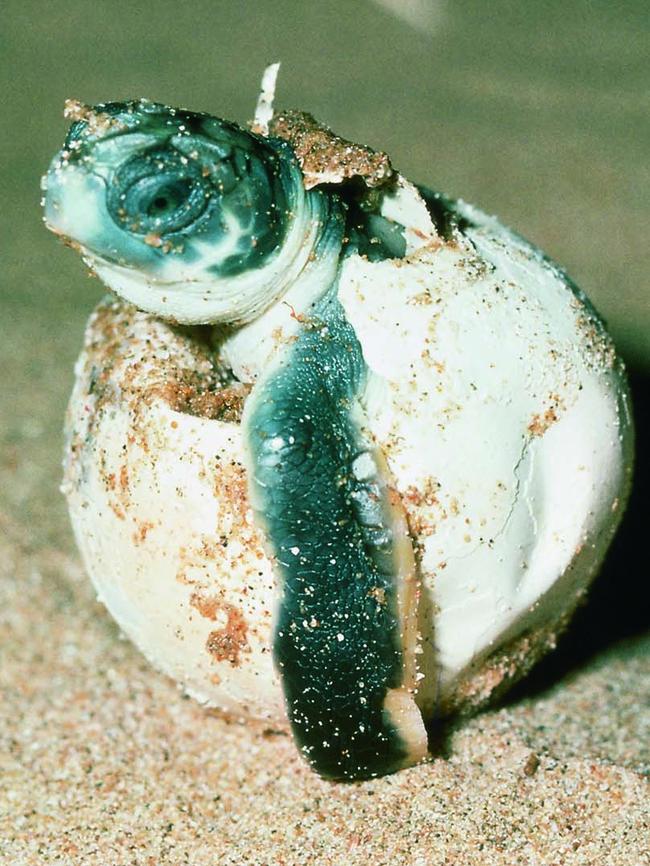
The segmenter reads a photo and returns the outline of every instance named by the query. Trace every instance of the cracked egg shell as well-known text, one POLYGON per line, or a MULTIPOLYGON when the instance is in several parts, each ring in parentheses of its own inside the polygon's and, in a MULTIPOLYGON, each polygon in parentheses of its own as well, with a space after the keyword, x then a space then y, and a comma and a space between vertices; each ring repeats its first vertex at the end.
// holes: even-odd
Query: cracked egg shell
POLYGON ((249 505, 240 422, 242 406, 248 389, 238 385, 225 386, 198 329, 178 329, 119 300, 106 300, 99 305, 88 324, 84 349, 76 365, 76 382, 67 411, 64 487, 78 544, 100 598, 120 626, 154 665, 176 679, 198 700, 235 714, 274 719, 283 718, 281 692, 271 659, 271 633, 275 596, 273 571, 249 505))
MULTIPOLYGON (((554 269, 488 219, 472 236, 477 252, 452 246, 398 265, 353 259, 344 268, 338 295, 361 341, 370 372, 363 399, 372 436, 385 454, 406 512, 422 579, 418 626, 421 637, 419 702, 426 718, 473 708, 524 673, 555 641, 595 573, 615 529, 625 496, 631 437, 624 376, 599 322, 554 269)), ((225 382, 201 328, 176 328, 119 300, 105 300, 90 318, 68 414, 65 489, 79 547, 101 598, 119 624, 153 664, 181 683, 198 700, 233 713, 284 722, 285 708, 271 653, 277 594, 272 563, 249 502, 240 414, 250 388, 225 382)))

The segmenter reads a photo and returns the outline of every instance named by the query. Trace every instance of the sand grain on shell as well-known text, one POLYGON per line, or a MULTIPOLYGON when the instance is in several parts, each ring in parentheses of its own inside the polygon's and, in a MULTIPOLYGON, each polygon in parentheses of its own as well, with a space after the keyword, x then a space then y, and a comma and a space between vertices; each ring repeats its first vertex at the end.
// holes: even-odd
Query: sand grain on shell
POLYGON ((226 721, 185 698, 169 680, 153 671, 120 634, 96 600, 78 562, 62 551, 41 545, 25 528, 0 514, 0 605, 3 639, 0 720, 0 862, 22 866, 56 864, 239 866, 246 864, 327 864, 389 866, 527 864, 575 866, 635 866, 647 863, 649 797, 642 774, 645 764, 642 695, 649 693, 650 669, 641 647, 630 651, 617 648, 548 693, 478 717, 459 727, 448 742, 449 756, 387 778, 347 787, 321 781, 302 764, 287 736, 226 721))

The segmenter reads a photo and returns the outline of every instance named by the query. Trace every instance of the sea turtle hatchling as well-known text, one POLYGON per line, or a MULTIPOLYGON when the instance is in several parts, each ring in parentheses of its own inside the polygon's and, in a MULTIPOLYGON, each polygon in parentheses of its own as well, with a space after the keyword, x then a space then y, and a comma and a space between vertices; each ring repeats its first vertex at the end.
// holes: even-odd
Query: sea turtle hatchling
POLYGON ((318 773, 331 779, 360 779, 392 772, 427 756, 427 726, 437 718, 478 706, 519 678, 555 641, 595 573, 616 528, 629 486, 632 433, 624 371, 601 322, 583 294, 544 254, 482 211, 410 183, 393 168, 387 156, 343 140, 301 112, 273 112, 271 68, 251 131, 211 116, 140 100, 87 107, 70 101, 71 131, 44 179, 46 224, 69 243, 117 297, 104 300, 90 318, 68 413, 64 486, 79 547, 98 592, 119 625, 150 659, 202 702, 277 725, 289 724, 301 753, 318 773))

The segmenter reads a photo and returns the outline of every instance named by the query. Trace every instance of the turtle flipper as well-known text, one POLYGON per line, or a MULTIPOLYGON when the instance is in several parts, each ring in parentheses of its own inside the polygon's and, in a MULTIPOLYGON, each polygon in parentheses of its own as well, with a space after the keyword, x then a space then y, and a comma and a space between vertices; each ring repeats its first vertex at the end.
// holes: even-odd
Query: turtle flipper
POLYGON ((360 346, 334 295, 329 295, 275 370, 256 386, 247 414, 252 499, 278 564, 282 593, 273 649, 276 665, 282 677, 288 713, 296 740, 307 761, 323 776, 335 779, 360 779, 388 773, 422 759, 428 749, 425 729, 414 699, 417 590, 413 552, 399 500, 391 489, 384 461, 363 443, 356 417, 364 367, 360 346))

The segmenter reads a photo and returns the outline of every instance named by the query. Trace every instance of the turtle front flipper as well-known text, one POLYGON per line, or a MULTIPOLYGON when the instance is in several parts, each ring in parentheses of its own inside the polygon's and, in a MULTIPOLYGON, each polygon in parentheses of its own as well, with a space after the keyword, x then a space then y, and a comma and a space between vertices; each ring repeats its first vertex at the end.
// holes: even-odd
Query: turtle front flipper
POLYGON ((310 764, 325 778, 353 780, 388 774, 427 755, 427 733, 414 699, 417 598, 414 555, 399 497, 391 488, 386 464, 362 438, 358 398, 363 383, 365 367, 357 338, 333 292, 324 299, 274 369, 258 383, 245 409, 252 501, 264 528, 281 583, 281 598, 274 639, 274 659, 283 681, 287 710, 297 744, 310 764))

